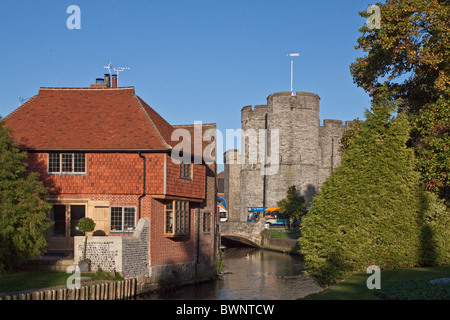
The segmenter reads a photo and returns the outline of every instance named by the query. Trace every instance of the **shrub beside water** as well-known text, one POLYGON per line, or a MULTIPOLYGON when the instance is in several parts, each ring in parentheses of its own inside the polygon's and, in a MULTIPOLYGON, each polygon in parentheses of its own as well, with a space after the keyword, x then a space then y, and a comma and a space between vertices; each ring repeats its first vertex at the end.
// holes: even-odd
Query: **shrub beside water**
POLYGON ((401 114, 394 119, 386 106, 374 105, 372 112, 366 112, 366 121, 345 152, 342 156, 342 163, 323 184, 310 209, 303 219, 301 230, 302 236, 299 240, 300 251, 305 257, 305 270, 319 285, 326 287, 357 273, 364 272, 369 265, 374 264, 383 270, 442 264, 450 264, 450 214, 436 196, 421 189, 419 173, 414 170, 416 164, 413 151, 406 146, 409 136, 409 124, 407 118, 401 114))

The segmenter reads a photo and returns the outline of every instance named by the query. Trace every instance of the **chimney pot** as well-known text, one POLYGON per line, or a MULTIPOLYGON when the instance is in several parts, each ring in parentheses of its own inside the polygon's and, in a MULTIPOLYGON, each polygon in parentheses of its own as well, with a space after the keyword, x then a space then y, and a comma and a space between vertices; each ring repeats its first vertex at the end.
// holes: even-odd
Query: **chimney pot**
POLYGON ((112 77, 112 88, 116 88, 118 87, 118 83, 117 74, 113 74, 112 77))
POLYGON ((104 83, 106 84, 107 88, 110 88, 111 84, 110 78, 110 74, 104 74, 104 83))

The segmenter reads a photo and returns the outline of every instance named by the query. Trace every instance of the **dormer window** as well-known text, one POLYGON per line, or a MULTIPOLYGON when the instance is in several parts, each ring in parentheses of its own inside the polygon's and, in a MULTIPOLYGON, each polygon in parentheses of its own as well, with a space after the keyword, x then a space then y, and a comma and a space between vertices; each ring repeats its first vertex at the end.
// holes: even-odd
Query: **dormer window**
POLYGON ((85 153, 48 153, 48 173, 85 173, 86 169, 85 160, 85 153))

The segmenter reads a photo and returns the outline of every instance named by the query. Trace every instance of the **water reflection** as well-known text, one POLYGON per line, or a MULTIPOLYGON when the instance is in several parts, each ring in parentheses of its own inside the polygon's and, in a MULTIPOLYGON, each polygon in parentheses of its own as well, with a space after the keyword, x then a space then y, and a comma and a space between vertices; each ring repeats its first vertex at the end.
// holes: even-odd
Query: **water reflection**
POLYGON ((315 284, 310 278, 302 274, 303 261, 300 256, 287 255, 282 253, 251 248, 231 248, 226 251, 224 259, 225 264, 224 273, 221 280, 214 281, 193 286, 187 286, 168 292, 148 294, 141 298, 148 300, 160 299, 201 300, 205 299, 212 300, 288 300, 301 298, 308 294, 320 291, 320 287, 315 284))

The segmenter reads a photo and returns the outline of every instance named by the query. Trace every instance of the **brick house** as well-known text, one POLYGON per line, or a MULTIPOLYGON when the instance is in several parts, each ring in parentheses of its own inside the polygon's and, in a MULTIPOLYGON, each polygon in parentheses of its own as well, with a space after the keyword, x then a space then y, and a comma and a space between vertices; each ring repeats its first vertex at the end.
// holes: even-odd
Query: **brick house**
MULTIPOLYGON (((44 183, 49 189, 49 202, 54 204, 49 217, 55 222, 48 237, 48 250, 73 251, 74 237, 81 234, 76 228, 78 220, 84 217, 91 217, 97 225, 93 235, 131 235, 139 218, 148 218, 150 222, 150 266, 158 270, 167 266, 179 265, 183 268, 201 263, 215 270, 218 241, 217 235, 216 198, 216 163, 175 163, 170 154, 178 142, 171 142, 173 127, 135 93, 134 87, 117 87, 117 81, 113 74, 113 85, 109 85, 109 75, 105 75, 105 80, 85 88, 40 88, 39 93, 18 108, 4 119, 19 147, 28 152, 29 170, 39 172, 44 183)), ((203 125, 202 130, 215 129, 215 124, 203 125)), ((193 126, 176 126, 190 130, 193 126)))

